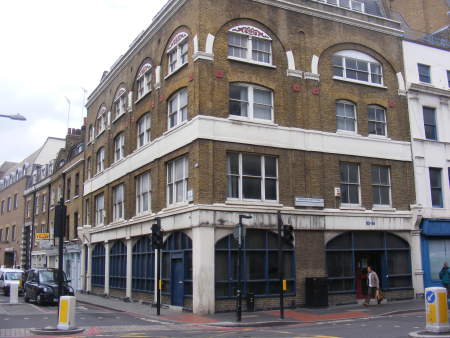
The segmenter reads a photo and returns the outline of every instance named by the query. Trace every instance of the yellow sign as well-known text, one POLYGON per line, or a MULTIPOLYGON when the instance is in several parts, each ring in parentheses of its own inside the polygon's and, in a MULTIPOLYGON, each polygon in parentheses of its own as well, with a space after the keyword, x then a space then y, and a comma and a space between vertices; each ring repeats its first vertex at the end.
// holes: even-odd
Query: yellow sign
POLYGON ((287 288, 287 282, 288 281, 284 280, 282 282, 283 291, 285 292, 288 291, 287 288))
POLYGON ((50 234, 48 233, 36 233, 36 239, 50 239, 50 234))

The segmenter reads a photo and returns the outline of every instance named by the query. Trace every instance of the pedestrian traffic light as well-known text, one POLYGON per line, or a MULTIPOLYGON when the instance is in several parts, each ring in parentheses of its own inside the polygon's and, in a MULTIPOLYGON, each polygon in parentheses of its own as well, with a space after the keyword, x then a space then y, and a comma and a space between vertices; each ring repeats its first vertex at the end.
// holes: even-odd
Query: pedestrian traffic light
POLYGON ((293 233, 294 229, 292 225, 283 225, 282 237, 286 244, 293 246, 294 246, 294 237, 293 233))
POLYGON ((154 249, 161 249, 163 245, 163 235, 161 230, 160 219, 157 219, 157 223, 154 223, 152 226, 152 245, 154 249))
POLYGON ((67 234, 65 232, 66 224, 66 218, 67 208, 64 204, 63 202, 59 202, 55 207, 54 228, 54 237, 63 237, 67 234))

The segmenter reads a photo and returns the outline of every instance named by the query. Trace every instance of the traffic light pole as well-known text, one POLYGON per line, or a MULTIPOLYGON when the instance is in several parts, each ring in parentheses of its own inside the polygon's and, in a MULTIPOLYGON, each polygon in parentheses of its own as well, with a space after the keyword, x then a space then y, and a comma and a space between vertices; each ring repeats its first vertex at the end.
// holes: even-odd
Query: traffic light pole
POLYGON ((157 282, 156 285, 156 299, 157 315, 160 316, 161 300, 161 291, 162 287, 161 274, 161 261, 163 242, 163 235, 161 229, 161 221, 159 217, 155 219, 157 221, 152 226, 152 245, 155 250, 156 258, 156 266, 155 277, 157 282))
POLYGON ((157 249, 157 293, 157 313, 158 317, 160 315, 161 301, 161 249, 157 249))
POLYGON ((241 322, 242 314, 242 295, 241 274, 241 259, 242 237, 242 218, 240 214, 239 219, 239 230, 238 247, 237 268, 238 277, 237 304, 237 310, 236 314, 237 314, 236 320, 237 322, 241 322))
POLYGON ((284 285, 283 281, 284 267, 283 260, 282 239, 282 232, 283 224, 281 216, 281 212, 279 210, 278 215, 278 251, 279 283, 280 291, 279 295, 280 299, 280 319, 284 319, 284 285))

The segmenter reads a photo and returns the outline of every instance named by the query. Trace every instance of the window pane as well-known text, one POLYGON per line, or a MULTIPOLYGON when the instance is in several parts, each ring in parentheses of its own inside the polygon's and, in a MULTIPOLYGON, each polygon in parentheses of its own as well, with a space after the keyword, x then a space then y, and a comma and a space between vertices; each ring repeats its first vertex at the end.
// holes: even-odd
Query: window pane
POLYGON ((261 199, 261 179, 259 178, 254 178, 244 177, 243 180, 243 198, 248 199, 261 199))
POLYGON ((257 119, 271 120, 272 118, 272 107, 270 106, 266 106, 255 104, 254 103, 253 112, 253 117, 257 119))
POLYGON ((237 174, 239 174, 239 154, 237 153, 229 153, 228 156, 228 173, 237 174))
POLYGON ((350 252, 327 252, 327 269, 329 277, 348 277, 353 276, 353 272, 352 253, 350 252))
POLYGON ((389 274, 411 274, 410 255, 409 249, 408 251, 389 251, 388 254, 388 268, 389 274))
POLYGON ((392 288, 407 288, 412 286, 411 276, 406 276, 404 277, 390 277, 389 280, 389 287, 392 288))
POLYGON ((424 123, 428 125, 435 125, 435 110, 434 108, 424 107, 423 108, 424 123))
POLYGON ((247 279, 250 280, 264 279, 265 277, 264 270, 266 269, 260 268, 265 266, 265 256, 264 252, 248 252, 247 250, 246 255, 247 279))
POLYGON ((385 247, 383 237, 383 233, 381 232, 355 232, 354 234, 355 248, 358 249, 378 249, 383 248, 385 247))
POLYGON ((227 256, 228 258, 227 252, 223 252, 219 251, 216 250, 215 257, 215 275, 216 281, 227 281, 228 279, 228 273, 227 271, 228 267, 228 263, 227 256))
POLYGON ((429 239, 428 242, 429 248, 430 264, 431 276, 432 280, 436 281, 440 281, 439 273, 442 267, 445 262, 450 262, 450 240, 446 239, 429 239))
POLYGON ((228 176, 228 194, 227 196, 231 198, 239 198, 239 177, 237 176, 230 176, 232 175, 228 176))
POLYGON ((276 160, 276 158, 274 157, 265 156, 265 176, 268 177, 277 177, 276 160))
POLYGON ((349 203, 354 204, 359 204, 359 187, 356 185, 350 185, 349 188, 349 203))
POLYGON ((242 167, 243 175, 260 176, 261 176, 261 157, 256 155, 253 155, 245 154, 243 155, 242 156, 242 167))
POLYGON ((266 246, 266 236, 267 232, 265 231, 248 229, 246 239, 245 245, 246 249, 264 249, 266 246))
POLYGON ((349 175, 349 182, 354 183, 359 183, 359 174, 358 165, 354 164, 346 164, 348 165, 349 175))
POLYGON ((265 182, 265 199, 268 200, 277 200, 277 192, 276 185, 277 187, 276 180, 270 179, 266 179, 265 182))

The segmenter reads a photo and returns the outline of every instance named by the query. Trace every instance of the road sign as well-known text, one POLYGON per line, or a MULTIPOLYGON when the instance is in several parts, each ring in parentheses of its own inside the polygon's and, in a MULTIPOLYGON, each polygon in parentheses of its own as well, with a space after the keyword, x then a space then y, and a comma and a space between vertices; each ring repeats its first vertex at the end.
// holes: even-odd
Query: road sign
POLYGON ((429 304, 433 304, 435 302, 436 298, 435 293, 432 291, 428 291, 426 294, 426 300, 429 304))

